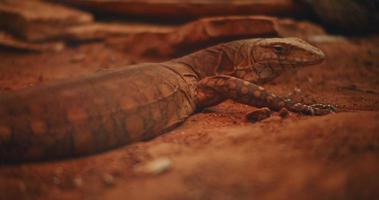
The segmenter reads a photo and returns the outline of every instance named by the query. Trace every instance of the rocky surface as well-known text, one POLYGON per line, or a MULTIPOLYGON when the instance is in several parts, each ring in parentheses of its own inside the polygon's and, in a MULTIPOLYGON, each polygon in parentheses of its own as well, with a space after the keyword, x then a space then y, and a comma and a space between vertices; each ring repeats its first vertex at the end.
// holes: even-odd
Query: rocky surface
MULTIPOLYGON (((254 16, 225 16, 223 17, 216 17, 204 18, 180 25, 164 25, 148 23, 116 22, 96 22, 66 27, 64 29, 51 31, 55 26, 49 27, 46 23, 46 27, 42 30, 45 36, 44 40, 49 40, 49 37, 54 35, 54 40, 78 43, 83 42, 90 42, 94 40, 104 40, 111 46, 128 52, 136 56, 146 56, 155 57, 184 55, 185 54, 213 44, 239 39, 254 37, 270 37, 277 36, 276 24, 277 19, 272 17, 254 16)), ((62 42, 50 43, 46 41, 38 43, 27 41, 13 36, 5 32, 0 35, 0 45, 17 49, 36 51, 57 50, 57 43, 63 47, 62 42)), ((29 35, 28 30, 19 29, 16 35, 29 35)), ((27 26, 34 26, 32 22, 27 26)))
MULTIPOLYGON (((280 95, 288 95, 306 103, 323 102, 337 105, 338 113, 320 117, 313 117, 288 113, 284 119, 280 113, 273 113, 271 117, 255 123, 248 122, 245 116, 256 108, 228 101, 192 116, 177 128, 150 141, 137 143, 100 154, 76 159, 59 161, 0 166, 0 199, 201 199, 373 199, 378 196, 379 164, 379 78, 379 36, 363 38, 346 38, 323 34, 315 30, 308 33, 304 31, 304 37, 323 50, 327 56, 325 63, 300 69, 296 72, 290 71, 264 87, 280 95)), ((154 58, 138 57, 126 51, 122 51, 103 41, 94 41, 68 47, 59 52, 45 52, 38 54, 33 54, 5 49, 0 50, 0 92, 7 92, 70 77, 76 77, 108 68, 141 62, 164 60, 168 57, 154 58)), ((294 27, 302 27, 299 22, 293 21, 294 27)))

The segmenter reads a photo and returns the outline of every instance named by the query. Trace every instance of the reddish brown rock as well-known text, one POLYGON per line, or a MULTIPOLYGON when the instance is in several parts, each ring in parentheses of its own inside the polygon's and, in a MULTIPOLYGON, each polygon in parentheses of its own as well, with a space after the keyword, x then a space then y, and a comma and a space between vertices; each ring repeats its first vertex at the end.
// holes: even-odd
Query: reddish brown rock
POLYGON ((190 19, 203 17, 227 15, 281 15, 292 16, 305 10, 299 8, 293 0, 253 0, 249 1, 239 0, 230 1, 210 0, 115 0, 111 1, 107 0, 64 0, 63 2, 69 3, 73 5, 89 8, 97 11, 115 14, 138 16, 144 18, 148 17, 153 18, 162 18, 170 20, 190 19))
POLYGON ((129 36, 135 34, 147 33, 158 34, 167 34, 173 31, 176 26, 168 26, 151 24, 133 23, 90 23, 92 24, 87 24, 79 26, 75 26, 68 29, 65 34, 64 38, 69 40, 78 41, 94 40, 105 39, 105 38, 119 36, 124 37, 129 36))
POLYGON ((181 54, 189 53, 195 49, 199 49, 216 43, 229 41, 239 39, 255 37, 261 37, 276 36, 277 34, 274 26, 275 18, 258 16, 230 16, 228 17, 221 17, 205 18, 187 24, 180 27, 169 36, 169 40, 172 45, 183 52, 178 53, 181 54))
POLYGON ((271 17, 251 16, 230 16, 228 17, 216 17, 200 19, 178 27, 174 28, 170 31, 157 31, 153 32, 149 31, 143 31, 131 34, 129 36, 113 37, 107 39, 107 43, 111 45, 131 52, 136 55, 153 56, 178 56, 221 42, 225 42, 238 39, 257 37, 263 37, 276 36, 277 34, 274 24, 276 19, 271 17))
POLYGON ((0 27, 4 28, 12 33, 29 41, 40 41, 55 38, 63 33, 67 27, 88 23, 93 21, 93 18, 91 14, 81 11, 54 4, 38 1, 28 1, 17 0, 13 1, 0 1, 0 27))
POLYGON ((320 26, 310 22, 306 21, 298 21, 290 19, 278 19, 275 24, 275 27, 281 37, 297 37, 305 39, 317 35, 326 35, 326 33, 324 29, 320 26))
POLYGON ((4 32, 0 32, 0 47, 6 47, 8 48, 21 50, 34 51, 40 52, 47 51, 59 51, 63 49, 64 47, 64 43, 62 42, 46 42, 41 44, 39 43, 34 43, 23 41, 15 37, 4 32))

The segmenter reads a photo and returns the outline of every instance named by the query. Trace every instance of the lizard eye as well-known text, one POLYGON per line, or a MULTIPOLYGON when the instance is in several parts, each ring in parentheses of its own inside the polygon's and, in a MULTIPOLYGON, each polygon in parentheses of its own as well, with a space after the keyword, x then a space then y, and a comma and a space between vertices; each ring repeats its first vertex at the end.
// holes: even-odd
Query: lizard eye
POLYGON ((275 52, 275 53, 279 54, 283 54, 286 50, 285 47, 284 47, 280 45, 276 45, 274 46, 273 47, 273 48, 275 52))

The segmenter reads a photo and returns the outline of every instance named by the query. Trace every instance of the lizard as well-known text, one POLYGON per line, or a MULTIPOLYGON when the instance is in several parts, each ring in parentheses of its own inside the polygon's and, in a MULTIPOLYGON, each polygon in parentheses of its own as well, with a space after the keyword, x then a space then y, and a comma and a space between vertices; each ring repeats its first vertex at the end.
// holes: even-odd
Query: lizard
POLYGON ((124 66, 80 77, 44 84, 7 93, 0 96, 0 163, 56 160, 94 154, 135 142, 153 138, 177 126, 194 113, 206 107, 215 105, 229 99, 245 104, 258 107, 267 107, 275 112, 284 108, 294 112, 309 115, 323 115, 335 111, 335 106, 324 104, 307 105, 273 94, 260 86, 274 79, 288 69, 321 63, 326 57, 321 50, 298 38, 255 38, 222 43, 184 56, 160 63, 146 63, 124 66))

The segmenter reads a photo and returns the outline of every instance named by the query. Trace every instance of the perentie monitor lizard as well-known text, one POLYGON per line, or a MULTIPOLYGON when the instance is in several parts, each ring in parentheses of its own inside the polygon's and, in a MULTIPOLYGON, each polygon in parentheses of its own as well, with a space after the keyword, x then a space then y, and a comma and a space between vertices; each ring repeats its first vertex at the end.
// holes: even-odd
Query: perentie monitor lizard
POLYGON ((324 58, 323 52, 317 48, 297 38, 273 38, 269 39, 252 39, 235 41, 207 48, 186 56, 161 63, 151 63, 139 64, 96 73, 88 76, 22 90, 0 96, 0 162, 14 162, 38 160, 48 160, 71 157, 99 152, 133 142, 151 138, 162 133, 184 121, 187 117, 203 107, 215 105, 229 98, 241 103, 259 107, 267 107, 275 111, 285 108, 294 112, 312 115, 320 115, 335 111, 333 106, 320 104, 308 105, 294 102, 290 99, 277 96, 258 85, 273 79, 286 69, 295 67, 320 63, 324 58))

